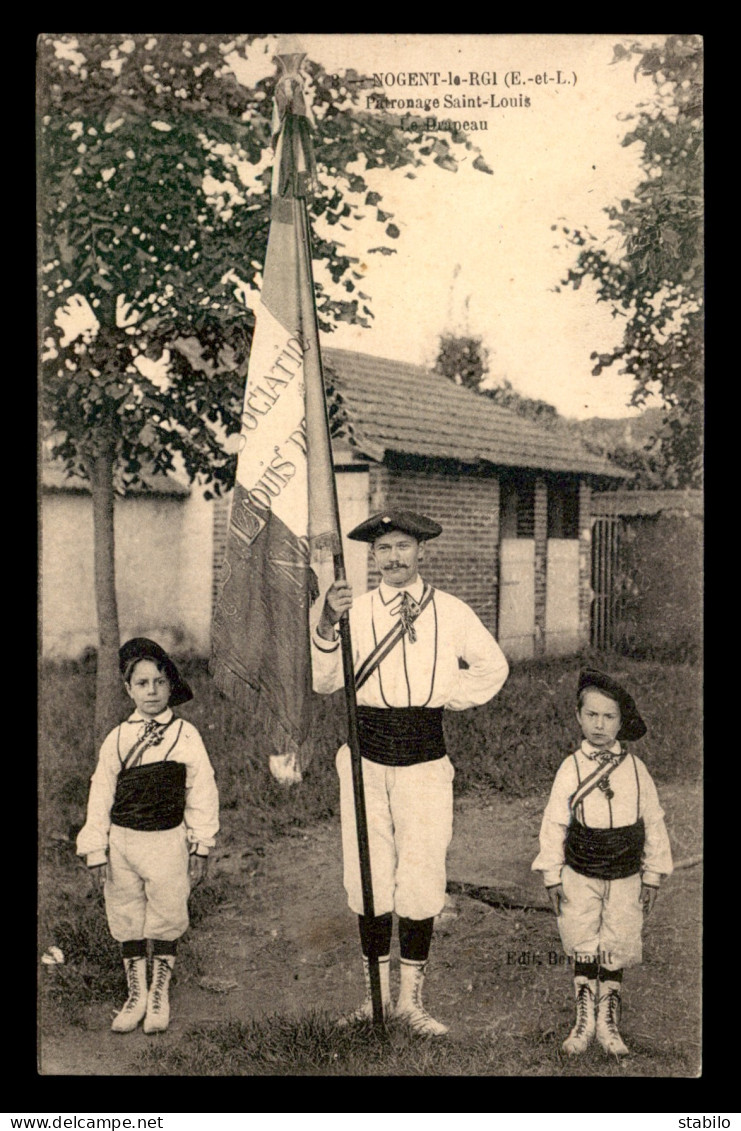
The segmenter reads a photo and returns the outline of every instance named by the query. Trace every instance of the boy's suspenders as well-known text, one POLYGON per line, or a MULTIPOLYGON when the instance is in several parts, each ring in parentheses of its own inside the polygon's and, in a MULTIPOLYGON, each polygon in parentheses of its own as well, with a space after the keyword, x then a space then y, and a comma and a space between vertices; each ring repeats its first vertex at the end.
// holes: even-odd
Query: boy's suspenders
POLYGON ((640 782, 635 757, 631 752, 631 757, 634 769, 636 784, 636 823, 640 818, 640 782))
MULTIPOLYGON (((150 724, 146 725, 144 735, 137 741, 133 745, 124 759, 121 759, 123 769, 130 769, 140 764, 144 753, 149 747, 160 744, 166 731, 176 719, 174 715, 166 724, 155 724, 156 728, 149 729, 150 724)), ((120 738, 120 726, 119 728, 119 740, 120 738)))
MULTIPOLYGON (((609 760, 601 764, 586 778, 579 782, 579 786, 570 799, 570 806, 573 813, 589 794, 611 775, 613 771, 627 757, 627 752, 623 752, 614 760, 609 760)), ((575 754, 574 756, 575 764, 577 764, 577 774, 579 777, 578 765, 575 754)))

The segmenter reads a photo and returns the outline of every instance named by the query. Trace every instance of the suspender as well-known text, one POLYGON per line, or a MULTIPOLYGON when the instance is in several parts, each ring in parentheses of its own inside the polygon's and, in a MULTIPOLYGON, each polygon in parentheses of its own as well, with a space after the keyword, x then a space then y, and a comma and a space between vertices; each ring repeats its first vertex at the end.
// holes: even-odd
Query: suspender
POLYGON ((601 765, 586 778, 580 784, 570 799, 570 806, 573 813, 577 807, 582 802, 586 796, 606 780, 617 766, 621 764, 627 754, 623 751, 616 761, 608 761, 601 765))
MULTIPOLYGON (((140 764, 144 753, 149 747, 160 744, 166 731, 176 719, 174 715, 165 725, 158 725, 158 729, 143 736, 132 746, 125 758, 121 760, 123 769, 129 769, 140 764)), ((171 745, 168 755, 172 749, 171 745)))
POLYGON ((636 783, 636 821, 638 821, 640 817, 640 784, 635 757, 631 752, 631 757, 633 764, 636 783))
MULTIPOLYGON (((356 673, 355 684, 357 691, 366 682, 407 632, 407 627, 400 621, 393 626, 361 664, 356 673)), ((431 601, 435 591, 433 587, 428 585, 419 604, 419 616, 431 601)))

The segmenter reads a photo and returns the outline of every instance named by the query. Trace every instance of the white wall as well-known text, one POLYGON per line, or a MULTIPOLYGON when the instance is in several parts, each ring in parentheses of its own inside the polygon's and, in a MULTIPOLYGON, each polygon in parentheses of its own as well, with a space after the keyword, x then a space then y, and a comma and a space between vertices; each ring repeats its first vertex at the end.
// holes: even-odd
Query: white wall
POLYGON ((533 539, 504 538, 501 542, 500 557, 500 602, 497 639, 506 656, 514 661, 533 658, 535 650, 535 543, 533 539))
MULTIPOLYGON (((121 640, 137 635, 151 636, 174 653, 207 656, 210 649, 214 539, 214 502, 204 500, 196 487, 188 497, 173 496, 151 497, 137 495, 115 501, 116 574, 121 640)), ((92 509, 90 496, 79 492, 57 491, 44 493, 42 500, 41 608, 43 655, 55 658, 78 658, 86 648, 97 646, 98 633, 94 594, 92 509)), ((368 516, 368 471, 339 472, 337 480, 347 575, 357 594, 367 589, 367 545, 347 540, 346 533, 368 516)), ((322 590, 332 581, 331 561, 319 571, 322 590)))
MULTIPOLYGON (((208 649, 212 545, 212 507, 195 491, 189 496, 136 496, 116 500, 114 516, 117 589, 122 640, 138 634, 154 637, 169 651, 206 653, 208 649)), ((97 645, 98 633, 94 591, 93 535, 91 498, 86 494, 61 491, 44 493, 42 500, 41 608, 43 655, 58 658, 78 658, 86 648, 97 645)))

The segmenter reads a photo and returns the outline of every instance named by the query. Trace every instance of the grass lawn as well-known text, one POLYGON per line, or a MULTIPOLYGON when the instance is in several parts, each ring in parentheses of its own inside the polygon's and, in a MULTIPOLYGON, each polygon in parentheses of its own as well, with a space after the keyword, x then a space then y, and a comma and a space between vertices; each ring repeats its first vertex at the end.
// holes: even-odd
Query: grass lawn
MULTIPOLYGON (((342 698, 317 699, 315 758, 300 786, 285 789, 269 777, 266 755, 242 714, 217 692, 201 664, 186 668, 196 696, 181 711, 199 727, 214 762, 220 789, 223 826, 210 880, 191 899, 192 925, 181 948, 175 994, 177 1020, 168 1033, 152 1041, 137 1033, 109 1049, 110 1008, 122 999, 121 959, 73 844, 85 812, 88 783, 96 758, 92 736, 93 672, 81 665, 48 666, 43 673, 41 704, 40 799, 39 954, 54 944, 63 950, 66 963, 41 985, 41 1042, 63 1054, 77 1045, 78 1072, 95 1072, 93 1064, 81 1062, 87 1040, 122 1073, 182 1075, 441 1075, 601 1075, 694 1076, 699 1069, 700 869, 678 871, 662 893, 647 930, 644 965, 626 974, 625 1034, 634 1053, 627 1064, 613 1064, 596 1048, 575 1062, 564 1059, 560 1046, 572 1020, 569 972, 548 965, 547 954, 558 947, 555 923, 531 890, 520 910, 488 905, 453 883, 449 922, 436 929, 428 992, 452 1030, 443 1043, 420 1039, 392 1027, 382 1038, 368 1030, 339 1035, 331 1024, 336 1009, 351 1006, 358 991, 357 928, 344 906, 339 868, 338 793, 333 756, 344 729, 342 698), (225 971, 239 987, 217 998, 202 987, 223 979, 225 971), (534 953, 544 956, 541 965, 524 966, 508 956, 534 953), (322 911, 315 920, 310 917, 312 899, 322 911)), ((476 884, 505 884, 519 866, 525 884, 541 810, 558 763, 575 746, 574 691, 580 662, 604 668, 631 688, 649 726, 649 736, 635 747, 658 783, 677 859, 700 854, 700 669, 590 655, 516 665, 500 696, 480 710, 445 715, 446 737, 456 772, 457 824, 449 876, 476 884)))

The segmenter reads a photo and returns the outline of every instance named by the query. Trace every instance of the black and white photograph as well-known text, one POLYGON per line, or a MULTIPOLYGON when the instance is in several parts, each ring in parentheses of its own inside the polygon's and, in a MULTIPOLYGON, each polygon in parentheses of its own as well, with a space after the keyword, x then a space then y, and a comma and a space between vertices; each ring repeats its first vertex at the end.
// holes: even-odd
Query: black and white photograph
POLYGON ((39 382, 39 648, 37 1070, 40 1077, 702 1077, 702 697, 704 321, 703 36, 691 34, 109 33, 41 33, 36 42, 37 313, 39 382))

